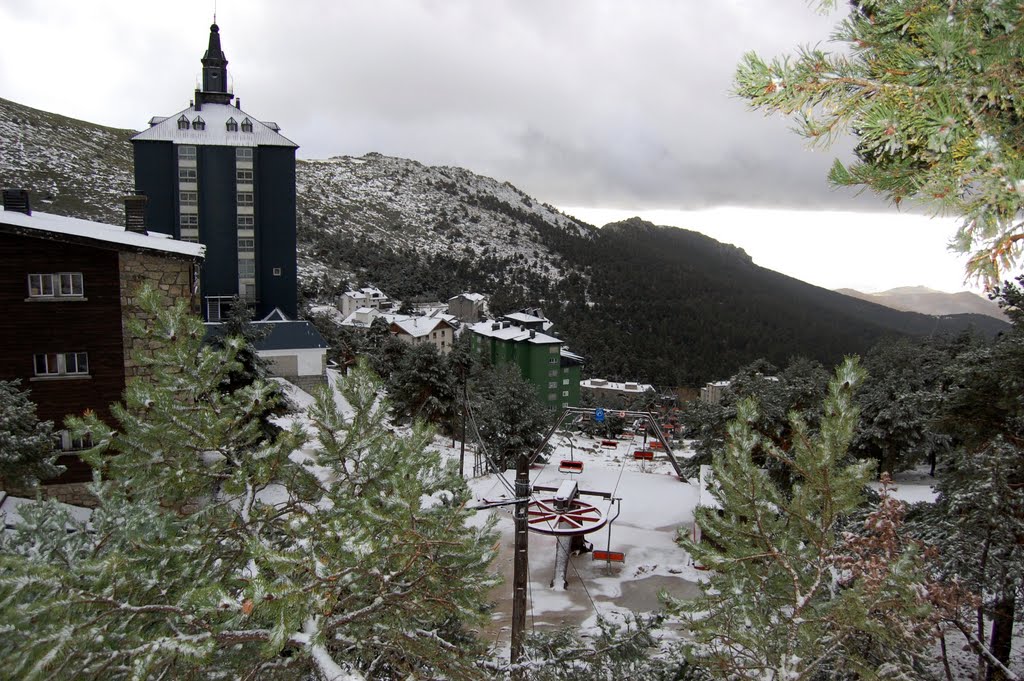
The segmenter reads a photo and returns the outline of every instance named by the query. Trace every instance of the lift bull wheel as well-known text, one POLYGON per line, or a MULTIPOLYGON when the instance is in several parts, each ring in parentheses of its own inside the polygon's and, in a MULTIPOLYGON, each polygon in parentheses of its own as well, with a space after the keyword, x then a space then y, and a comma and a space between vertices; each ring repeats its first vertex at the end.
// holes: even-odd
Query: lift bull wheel
POLYGON ((565 536, 588 534, 602 528, 607 522, 607 517, 604 512, 595 506, 579 499, 564 502, 556 497, 533 499, 528 506, 528 524, 530 531, 548 535, 565 536))
POLYGON ((560 591, 567 587, 567 569, 569 562, 569 557, 575 542, 583 543, 583 535, 596 531, 605 525, 608 519, 605 513, 593 505, 580 499, 578 486, 575 480, 567 480, 562 482, 554 497, 532 499, 527 506, 527 523, 529 530, 557 537, 555 569, 550 586, 560 591))

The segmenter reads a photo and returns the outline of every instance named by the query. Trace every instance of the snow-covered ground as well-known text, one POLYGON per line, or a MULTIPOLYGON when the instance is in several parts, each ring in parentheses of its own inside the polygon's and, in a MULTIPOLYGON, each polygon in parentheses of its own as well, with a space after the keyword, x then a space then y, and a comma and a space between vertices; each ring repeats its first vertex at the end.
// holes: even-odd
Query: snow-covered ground
MULTIPOLYGON (((607 492, 620 499, 617 519, 586 537, 598 549, 625 553, 623 564, 594 560, 590 553, 570 558, 567 590, 552 589, 555 565, 555 537, 531 532, 527 626, 538 628, 566 626, 590 627, 597 616, 615 618, 630 612, 649 613, 660 609, 659 593, 666 592, 681 598, 697 596, 704 573, 693 566, 689 556, 675 541, 679 529, 690 531, 699 490, 696 480, 680 481, 666 456, 655 449, 656 461, 634 461, 633 452, 643 447, 640 439, 619 441, 615 448, 603 447, 599 439, 559 432, 551 439, 554 451, 547 465, 537 464, 531 471, 531 484, 556 488, 565 479, 576 479, 581 490, 607 492), (559 473, 559 461, 572 458, 583 462, 583 472, 576 475, 559 473)), ((490 627, 481 633, 499 648, 508 646, 510 633, 513 529, 512 505, 478 511, 477 520, 482 523, 493 514, 501 537, 500 554, 494 566, 505 581, 491 593, 495 606, 490 627)), ((909 502, 935 499, 930 479, 925 472, 915 471, 896 476, 895 496, 909 502)), ((477 502, 497 502, 511 497, 495 473, 468 480, 477 502)), ((457 441, 438 436, 433 445, 446 458, 458 462, 460 445, 457 441)), ((290 384, 281 380, 288 396, 303 411, 312 403, 312 397, 290 384)), ((595 495, 582 497, 613 517, 615 504, 595 495)), ((474 468, 475 448, 467 442, 465 468, 468 477, 474 468)), ((280 420, 284 427, 296 421, 312 432, 306 416, 297 414, 280 420)), ((690 457, 693 451, 683 447, 674 451, 677 457, 690 457)), ((335 391, 343 412, 351 415, 351 409, 335 391)), ((292 458, 307 458, 311 442, 292 458)), ((504 480, 514 483, 515 471, 504 471, 504 480)), ((331 384, 336 386, 337 376, 331 371, 331 384)))
MULTIPOLYGON (((688 554, 674 542, 679 528, 690 531, 698 498, 697 480, 680 482, 666 456, 655 450, 658 461, 648 462, 635 461, 631 454, 641 443, 623 439, 615 449, 601 447, 601 440, 559 433, 551 440, 556 449, 549 464, 535 466, 530 475, 533 485, 556 487, 567 478, 577 479, 580 489, 610 492, 621 499, 621 513, 611 525, 586 537, 598 549, 624 552, 625 563, 596 562, 589 553, 570 558, 567 591, 552 589, 556 541, 552 536, 530 533, 530 575, 528 627, 590 626, 597 615, 613 618, 629 612, 646 613, 660 609, 659 593, 666 592, 678 597, 691 597, 699 594, 699 583, 706 574, 694 568, 688 554), (584 469, 578 476, 558 472, 558 461, 571 457, 583 461, 584 469)), ((496 604, 491 628, 483 634, 499 646, 507 646, 510 633, 513 527, 512 506, 480 511, 480 516, 495 514, 501 534, 501 550, 496 567, 506 580, 492 593, 496 604)), ((896 476, 895 496, 909 502, 934 499, 930 477, 918 471, 896 476)), ((494 474, 469 480, 470 487, 478 500, 496 501, 510 496, 494 474)), ((445 455, 458 459, 458 443, 439 438, 435 445, 445 455)), ((614 515, 614 506, 597 496, 585 499, 614 515)), ((474 455, 468 446, 465 467, 468 475, 472 468, 474 455)), ((689 457, 693 452, 685 448, 675 451, 676 457, 689 457)), ((503 475, 512 484, 515 474, 511 469, 503 475)))

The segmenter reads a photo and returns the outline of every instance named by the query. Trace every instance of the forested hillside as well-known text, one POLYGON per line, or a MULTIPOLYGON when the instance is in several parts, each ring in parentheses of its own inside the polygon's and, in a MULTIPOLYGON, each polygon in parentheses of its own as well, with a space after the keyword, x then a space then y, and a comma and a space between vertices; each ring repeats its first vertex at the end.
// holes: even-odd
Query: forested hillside
MULTIPOLYGON (((990 336, 1008 325, 981 315, 931 316, 901 312, 822 289, 757 266, 742 250, 687 230, 657 226, 635 219, 598 229, 566 215, 510 185, 460 168, 425 166, 413 160, 370 155, 297 162, 299 278, 302 298, 307 302, 329 301, 350 286, 373 282, 392 297, 445 299, 467 289, 488 294, 495 313, 538 304, 557 325, 556 333, 587 358, 587 373, 612 379, 640 380, 661 386, 697 384, 732 374, 738 367, 762 356, 783 365, 790 356, 803 355, 834 365, 844 354, 863 352, 883 336, 955 332, 972 327, 990 336)), ((36 209, 116 223, 122 220, 121 196, 132 189, 131 131, 107 128, 0 100, 0 185, 30 189, 36 209)))

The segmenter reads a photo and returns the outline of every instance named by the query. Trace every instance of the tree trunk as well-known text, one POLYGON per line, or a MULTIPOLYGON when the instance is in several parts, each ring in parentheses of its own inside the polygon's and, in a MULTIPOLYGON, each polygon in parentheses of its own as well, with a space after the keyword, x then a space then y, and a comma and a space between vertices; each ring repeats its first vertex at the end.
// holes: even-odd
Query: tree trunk
MULTIPOLYGON (((996 659, 1008 666, 1011 651, 1015 608, 1015 593, 1011 585, 1004 585, 1003 595, 996 603, 992 616, 992 626, 990 644, 990 650, 996 659)), ((986 681, 1002 681, 1006 678, 1002 671, 990 666, 987 673, 986 681)))

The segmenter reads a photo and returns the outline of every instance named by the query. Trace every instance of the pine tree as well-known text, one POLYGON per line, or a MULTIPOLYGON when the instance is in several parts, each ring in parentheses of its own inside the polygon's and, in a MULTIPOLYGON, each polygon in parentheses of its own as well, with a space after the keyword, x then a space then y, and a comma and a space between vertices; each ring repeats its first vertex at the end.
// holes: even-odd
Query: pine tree
MULTIPOLYGON (((814 143, 826 145, 847 130, 857 138, 856 161, 846 167, 837 160, 828 177, 833 184, 871 189, 898 204, 909 198, 963 219, 954 240, 956 250, 972 254, 967 270, 991 283, 998 283, 1001 270, 1013 268, 1024 245, 1024 151, 1022 93, 1024 82, 1024 32, 1020 28, 1020 6, 1015 0, 852 0, 850 14, 837 28, 832 39, 846 44, 847 50, 831 54, 817 48, 802 48, 795 57, 777 58, 768 63, 754 53, 746 54, 735 75, 736 92, 757 109, 791 117, 799 133, 814 143)), ((836 2, 825 0, 818 4, 829 9, 836 2)))
POLYGON ((922 536, 939 547, 941 559, 940 577, 944 583, 961 584, 980 598, 971 613, 947 619, 962 632, 978 656, 978 665, 991 678, 999 678, 1001 665, 1009 665, 1019 596, 1024 580, 1024 370, 1024 275, 1016 283, 1006 282, 993 293, 1014 324, 1009 332, 1001 335, 991 346, 973 347, 960 354, 949 370, 950 384, 942 412, 942 423, 956 444, 942 462, 948 470, 938 484, 939 498, 924 520, 922 536))
POLYGON ((457 387, 455 382, 459 374, 450 370, 445 357, 431 344, 420 344, 409 349, 401 359, 388 381, 388 392, 397 418, 422 419, 429 423, 445 426, 451 424, 456 406, 457 387))
POLYGON ((873 469, 869 462, 847 463, 847 453, 858 417, 852 394, 865 376, 855 360, 846 360, 829 385, 819 429, 813 433, 798 415, 792 416, 792 446, 786 450, 755 432, 750 424, 758 417, 754 400, 742 400, 737 406, 738 418, 730 423, 726 449, 714 458, 712 492, 722 509, 700 508, 695 512, 705 540, 696 544, 684 534, 680 541, 696 561, 711 571, 702 596, 692 601, 669 600, 672 610, 681 614, 689 630, 688 654, 692 662, 716 678, 808 679, 817 674, 847 674, 874 679, 884 664, 888 670, 911 670, 924 642, 921 625, 928 607, 920 603, 920 567, 915 547, 896 545, 888 529, 897 521, 892 508, 884 506, 870 516, 862 536, 842 532, 845 524, 864 502, 864 489, 873 469), (786 492, 752 458, 757 448, 792 471, 793 486, 786 492))
POLYGON ((149 291, 139 298, 153 319, 148 338, 165 346, 148 360, 155 380, 130 383, 112 429, 92 418, 79 425, 91 428, 100 444, 88 457, 111 480, 93 485, 99 504, 88 527, 76 523, 50 504, 27 512, 24 527, 0 539, 0 616, 5 673, 17 678, 195 678, 328 679, 403 678, 413 675, 472 679, 479 647, 467 627, 480 623, 488 589, 496 582, 487 570, 494 553, 491 528, 468 528, 467 491, 458 474, 427 447, 432 437, 423 428, 401 437, 386 429, 387 408, 380 382, 362 367, 340 385, 341 404, 325 386, 310 414, 316 429, 316 443, 299 450, 306 436, 293 427, 269 442, 262 437, 259 415, 273 392, 261 378, 234 392, 221 391, 222 379, 236 368, 241 339, 229 339, 221 348, 202 344, 203 326, 182 307, 162 311, 149 291))
POLYGON ((519 454, 532 452, 537 448, 550 425, 551 414, 542 406, 532 385, 522 378, 516 366, 507 364, 499 367, 483 369, 472 378, 474 382, 471 395, 471 432, 475 432, 483 442, 489 456, 502 468, 514 468, 519 454))
POLYGON ((38 421, 36 414, 36 405, 31 401, 27 392, 19 389, 20 381, 0 381, 0 483, 6 488, 33 488, 41 481, 57 476, 63 471, 63 467, 56 464, 58 454, 54 447, 54 437, 51 421, 38 421))

